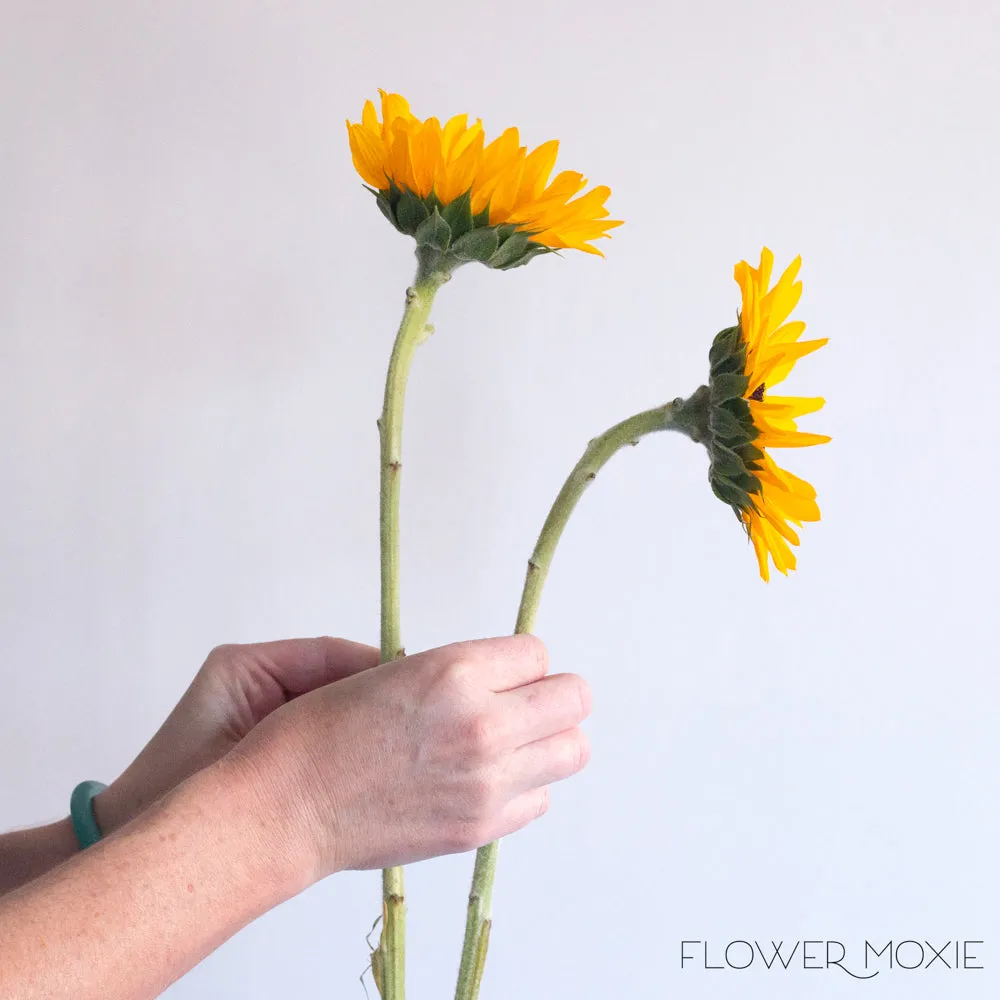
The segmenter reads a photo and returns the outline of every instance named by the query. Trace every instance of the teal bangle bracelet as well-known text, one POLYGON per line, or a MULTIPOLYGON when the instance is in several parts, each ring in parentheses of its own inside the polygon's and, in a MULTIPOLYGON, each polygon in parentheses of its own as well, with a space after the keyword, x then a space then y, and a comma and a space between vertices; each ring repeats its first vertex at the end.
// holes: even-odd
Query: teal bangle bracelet
POLYGON ((93 798, 108 787, 99 781, 83 781, 72 792, 70 805, 71 819, 81 850, 93 845, 101 839, 102 835, 93 812, 93 798))

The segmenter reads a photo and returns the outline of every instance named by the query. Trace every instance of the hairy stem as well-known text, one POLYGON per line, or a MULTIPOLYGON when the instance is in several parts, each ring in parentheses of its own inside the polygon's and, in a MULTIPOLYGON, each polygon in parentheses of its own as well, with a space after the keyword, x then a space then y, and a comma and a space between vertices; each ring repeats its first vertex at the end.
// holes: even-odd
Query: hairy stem
MULTIPOLYGON (((399 568, 399 506, 402 465, 402 429, 406 385, 410 367, 416 349, 429 333, 427 323, 436 292, 448 275, 420 266, 414 284, 407 290, 405 308, 388 366, 383 409, 378 423, 380 440, 381 660, 386 662, 404 655, 401 634, 399 568)), ((373 958, 373 969, 378 969, 377 980, 383 1000, 405 1000, 405 899, 402 867, 383 870, 383 925, 377 954, 373 958)))
MULTIPOLYGON (((676 429, 695 437, 695 397, 688 401, 676 400, 657 408, 639 413, 617 424, 590 442, 583 455, 566 480, 549 511, 528 564, 515 629, 516 634, 532 632, 546 578, 558 543, 573 511, 588 486, 611 457, 624 446, 637 443, 645 435, 659 430, 676 429)), ((455 1000, 477 1000, 491 927, 491 904, 499 841, 480 848, 477 852, 468 906, 466 927, 455 1000)))

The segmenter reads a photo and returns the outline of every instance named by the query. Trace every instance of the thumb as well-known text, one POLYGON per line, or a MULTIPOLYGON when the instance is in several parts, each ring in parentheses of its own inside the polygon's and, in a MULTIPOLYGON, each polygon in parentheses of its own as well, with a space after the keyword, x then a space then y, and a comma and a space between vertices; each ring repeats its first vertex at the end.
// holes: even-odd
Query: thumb
POLYGON ((252 644, 223 646, 213 651, 206 665, 222 674, 231 693, 242 696, 239 700, 249 707, 253 725, 292 698, 330 684, 377 665, 380 659, 378 648, 340 638, 317 637, 291 639, 252 644))

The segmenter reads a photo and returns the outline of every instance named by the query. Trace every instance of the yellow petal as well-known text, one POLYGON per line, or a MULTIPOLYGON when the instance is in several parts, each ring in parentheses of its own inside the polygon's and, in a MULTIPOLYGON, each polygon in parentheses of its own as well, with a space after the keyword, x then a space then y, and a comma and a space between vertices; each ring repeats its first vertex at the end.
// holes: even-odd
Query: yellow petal
POLYGON ((797 282, 787 286, 776 286, 769 294, 767 300, 761 305, 766 314, 768 329, 768 335, 784 324, 800 300, 802 292, 802 282, 797 282))
POLYGON ((490 203, 490 223, 494 225, 501 224, 508 221, 520 187, 525 155, 525 150, 521 148, 515 161, 499 175, 498 181, 492 193, 490 203))
POLYGON ((770 283, 770 278, 772 273, 774 257, 773 253, 768 247, 764 246, 761 251, 760 263, 757 271, 756 280, 759 289, 766 290, 770 283))
POLYGON ((363 126, 372 133, 381 137, 381 128, 374 104, 371 100, 366 100, 363 108, 362 119, 363 126))
POLYGON ((496 175, 510 165, 517 156, 520 148, 518 129, 513 127, 505 130, 501 135, 485 146, 483 156, 481 168, 481 177, 477 177, 477 182, 481 181, 485 184, 494 180, 496 175))
POLYGON ((382 102, 382 133, 383 141, 388 142, 392 136, 395 123, 398 119, 409 120, 413 119, 408 103, 401 95, 389 93, 380 90, 382 102))
POLYGON ((798 522, 814 522, 820 520, 820 510, 815 500, 811 500, 793 493, 783 493, 773 497, 771 503, 787 517, 792 518, 798 522))
POLYGON ((467 115, 463 114, 454 116, 445 124, 443 131, 441 145, 441 149, 442 155, 445 161, 449 161, 452 148, 457 140, 467 131, 467 115))
POLYGON ((380 190, 386 190, 389 186, 384 167, 384 152, 381 142, 367 129, 362 125, 352 125, 348 122, 349 142, 355 169, 365 182, 380 190))
POLYGON ((471 146, 476 145, 482 150, 485 137, 481 122, 478 120, 462 134, 456 138, 450 150, 449 156, 452 162, 457 162, 471 146))
POLYGON ((441 158, 441 128, 437 119, 431 118, 426 121, 421 128, 412 135, 410 146, 414 184, 414 193, 425 199, 433 189, 435 177, 441 158))
POLYGON ((390 144, 387 172, 398 186, 415 191, 416 183, 413 171, 411 149, 411 136, 406 122, 400 119, 395 119, 390 144))
POLYGON ((783 324, 768 337, 769 344, 790 343, 798 340, 806 328, 806 322, 796 321, 783 324))
POLYGON ((769 387, 780 383, 792 369, 797 361, 828 344, 828 337, 811 341, 798 341, 792 344, 780 345, 770 350, 766 347, 762 349, 760 356, 754 359, 751 380, 756 386, 762 383, 769 387))
POLYGON ((788 542, 794 545, 799 545, 799 537, 771 502, 765 496, 761 505, 761 513, 772 528, 788 542))
POLYGON ((832 439, 827 435, 795 431, 789 432, 770 432, 761 434, 758 443, 761 447, 772 448, 807 447, 827 443, 832 439))
POLYGON ((818 411, 825 405, 825 399, 821 397, 786 397, 766 395, 763 401, 750 400, 750 407, 753 414, 761 413, 767 416, 792 419, 818 411))
POLYGON ((450 203, 471 188, 482 154, 484 138, 482 130, 478 130, 472 141, 450 165, 441 164, 436 181, 436 192, 444 204, 450 203))
POLYGON ((745 521, 758 563, 760 575, 764 582, 769 582, 769 553, 759 525, 759 518, 752 514, 747 516, 745 521))
POLYGON ((762 532, 776 569, 786 575, 789 569, 795 570, 796 564, 796 558, 786 542, 767 521, 762 521, 761 526, 762 532))
POLYGON ((535 148, 525 159, 522 174, 521 187, 514 207, 519 207, 530 201, 536 201, 541 197, 556 162, 559 145, 558 140, 551 140, 535 148))

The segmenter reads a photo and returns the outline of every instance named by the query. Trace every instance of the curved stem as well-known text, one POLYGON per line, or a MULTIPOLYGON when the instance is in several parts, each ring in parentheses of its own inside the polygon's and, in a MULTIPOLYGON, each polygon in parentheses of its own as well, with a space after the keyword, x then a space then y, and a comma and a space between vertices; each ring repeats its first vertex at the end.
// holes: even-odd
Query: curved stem
MULTIPOLYGON (((625 445, 635 444, 648 433, 669 429, 680 430, 692 436, 695 397, 688 401, 676 400, 663 406, 637 414, 621 422, 590 442, 583 455, 566 480, 549 511, 528 564, 515 629, 516 634, 532 632, 546 577, 557 546, 572 513, 587 487, 610 458, 625 445)), ((476 1000, 483 972, 491 924, 491 904, 499 841, 481 847, 477 852, 468 905, 467 920, 455 1000, 476 1000)))
MULTIPOLYGON (((404 655, 401 635, 399 573, 399 503, 402 466, 402 429, 406 384, 413 355, 428 333, 427 322, 436 292, 448 275, 419 267, 413 286, 407 290, 405 309, 391 354, 386 381, 383 410, 378 423, 380 440, 381 659, 383 663, 404 655)), ((405 1000, 405 900, 402 867, 383 870, 383 924, 378 950, 372 961, 382 1000, 405 1000)))

